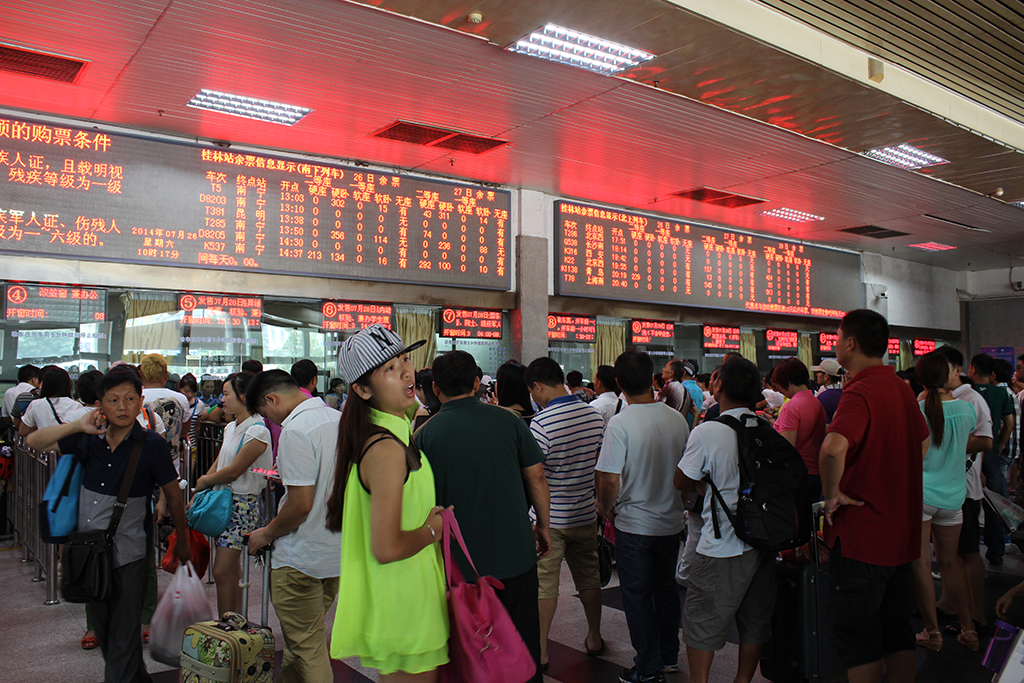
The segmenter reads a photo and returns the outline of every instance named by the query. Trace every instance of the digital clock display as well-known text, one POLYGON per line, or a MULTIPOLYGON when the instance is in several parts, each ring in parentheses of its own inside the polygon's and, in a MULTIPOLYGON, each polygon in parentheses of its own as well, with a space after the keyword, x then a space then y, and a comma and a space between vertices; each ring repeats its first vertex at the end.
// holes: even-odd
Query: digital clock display
POLYGON ((82 288, 65 285, 32 285, 10 284, 6 286, 5 299, 5 320, 15 322, 35 322, 69 324, 77 326, 83 321, 102 322, 106 321, 106 294, 104 290, 82 288))
POLYGON ((645 320, 634 319, 631 323, 632 342, 635 344, 654 344, 671 345, 674 338, 675 330, 674 323, 665 321, 645 320))
POLYGON ((56 257, 455 286, 501 290, 510 290, 509 220, 510 192, 341 165, 164 142, 20 119, 0 118, 0 251, 56 257))
POLYGON ((550 313, 548 317, 548 340, 556 340, 589 343, 596 343, 596 317, 550 313))
POLYGON ((321 304, 322 318, 320 328, 322 332, 340 332, 357 331, 375 324, 380 324, 388 329, 392 329, 392 305, 386 303, 356 302, 333 300, 323 300, 321 304))
POLYGON ((262 320, 263 304, 261 297, 186 293, 179 296, 179 309, 183 314, 181 320, 182 325, 205 326, 221 326, 227 324, 237 327, 244 327, 248 329, 260 329, 262 320))
POLYGON ((703 347, 705 350, 730 351, 739 351, 741 330, 737 327, 707 326, 703 326, 703 347))
POLYGON ((556 286, 558 294, 599 298, 766 312, 780 314, 836 318, 860 305, 860 257, 856 254, 735 232, 683 220, 561 201, 555 205, 557 265, 556 286))
POLYGON ((500 339, 502 335, 502 310, 476 309, 444 308, 441 315, 441 336, 451 338, 467 338, 500 339))

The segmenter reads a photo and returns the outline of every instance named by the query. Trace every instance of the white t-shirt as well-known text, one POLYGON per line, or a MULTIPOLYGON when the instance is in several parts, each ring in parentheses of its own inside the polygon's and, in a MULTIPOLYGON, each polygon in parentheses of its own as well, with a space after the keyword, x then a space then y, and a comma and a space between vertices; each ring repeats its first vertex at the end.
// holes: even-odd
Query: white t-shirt
POLYGON ((69 416, 83 406, 69 397, 59 397, 55 399, 40 398, 31 402, 22 417, 22 422, 30 427, 35 427, 40 429, 70 422, 69 416), (54 415, 54 410, 59 418, 59 423, 54 415))
MULTIPOLYGON (((601 415, 606 426, 611 417, 615 414, 616 407, 619 397, 612 391, 607 391, 598 395, 589 405, 597 410, 601 415)), ((626 405, 623 400, 623 407, 626 405)))
MULTIPOLYGON (((700 423, 693 431, 687 443, 685 452, 677 467, 690 479, 698 482, 707 475, 714 483, 731 512, 735 509, 738 501, 739 471, 739 456, 736 432, 728 425, 715 421, 700 423)), ((697 546, 697 552, 708 557, 723 558, 738 556, 752 548, 735 536, 734 530, 720 504, 716 499, 719 528, 722 538, 715 538, 711 501, 714 494, 708 485, 702 515, 703 525, 700 539, 697 546)), ((737 408, 723 412, 722 415, 731 415, 743 421, 741 416, 754 414, 747 408, 737 408)))
POLYGON ((673 483, 673 473, 678 458, 686 446, 689 429, 684 416, 676 410, 661 402, 630 405, 629 411, 623 411, 611 418, 605 431, 604 440, 596 467, 601 472, 620 475, 620 492, 614 507, 616 529, 629 533, 650 536, 665 536, 678 533, 685 526, 683 502, 673 483))
MULTIPOLYGON (((159 415, 153 412, 154 425, 150 425, 146 417, 146 411, 142 410, 137 417, 137 420, 142 427, 155 431, 162 436, 166 430, 165 426, 159 415)), ((68 423, 80 420, 86 414, 96 410, 96 406, 88 406, 78 405, 78 407, 68 415, 66 422, 68 423)))
MULTIPOLYGON (((990 409, 985 399, 968 384, 963 384, 951 392, 954 398, 967 401, 974 407, 977 418, 977 425, 972 435, 982 437, 993 437, 992 430, 993 425, 990 409)), ((981 481, 983 453, 976 453, 973 465, 967 471, 967 488, 966 499, 979 500, 985 498, 981 481)))
MULTIPOLYGON (((340 573, 340 533, 328 530, 325 525, 327 502, 333 488, 336 464, 336 450, 341 413, 329 407, 319 398, 309 398, 299 404, 283 422, 279 438, 277 466, 284 486, 314 486, 313 506, 306 519, 296 530, 276 540, 272 563, 273 568, 291 567, 317 579, 337 577, 340 573)), ((285 504, 290 494, 286 491, 280 505, 285 504)))
MULTIPOLYGON (((253 415, 240 424, 233 422, 226 425, 223 436, 223 441, 218 458, 218 470, 229 467, 243 446, 253 440, 263 443, 265 447, 263 452, 249 468, 256 467, 270 469, 273 465, 273 456, 270 432, 260 415, 253 415)), ((234 494, 259 494, 266 486, 266 479, 247 470, 229 485, 234 494)))
POLYGON ((2 412, 0 416, 5 417, 10 417, 18 395, 30 391, 34 388, 31 384, 22 382, 6 390, 3 395, 2 412))
POLYGON ((164 387, 144 387, 142 397, 145 404, 161 398, 172 398, 179 404, 181 409, 182 423, 189 419, 191 411, 187 398, 179 392, 168 389, 164 387))

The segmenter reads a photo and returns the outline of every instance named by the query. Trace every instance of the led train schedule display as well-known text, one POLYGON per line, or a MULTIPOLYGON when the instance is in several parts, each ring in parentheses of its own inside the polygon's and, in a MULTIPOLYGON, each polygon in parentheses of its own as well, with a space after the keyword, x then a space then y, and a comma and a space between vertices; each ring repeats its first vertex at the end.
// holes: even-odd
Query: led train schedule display
POLYGON ((446 308, 441 313, 441 336, 449 338, 469 338, 500 339, 502 335, 502 310, 446 308))
POLYGON ((0 251, 97 260, 434 284, 509 290, 509 192, 346 166, 156 141, 116 134, 0 117, 0 251))
POLYGON ((82 288, 65 285, 35 285, 7 284, 5 294, 5 317, 8 322, 36 322, 70 324, 78 326, 81 321, 102 322, 106 320, 106 292, 102 290, 82 288))
POLYGON ((804 316, 839 318, 846 311, 859 307, 860 259, 856 254, 743 234, 681 220, 561 201, 555 207, 558 272, 556 278, 558 294, 755 311, 804 316))
POLYGON ((548 340, 555 340, 586 343, 596 343, 597 317, 571 315, 567 314, 550 313, 548 317, 548 340))

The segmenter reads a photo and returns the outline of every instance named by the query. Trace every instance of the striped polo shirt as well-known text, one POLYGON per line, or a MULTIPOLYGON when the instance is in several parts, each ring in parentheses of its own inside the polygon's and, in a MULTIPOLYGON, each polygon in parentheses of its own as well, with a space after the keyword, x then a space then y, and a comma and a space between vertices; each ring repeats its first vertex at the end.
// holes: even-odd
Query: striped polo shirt
POLYGON ((551 528, 564 529, 587 525, 596 521, 594 471, 601 445, 605 425, 600 413, 574 395, 567 395, 554 399, 532 419, 530 429, 545 456, 543 464, 550 492, 550 506, 551 528))

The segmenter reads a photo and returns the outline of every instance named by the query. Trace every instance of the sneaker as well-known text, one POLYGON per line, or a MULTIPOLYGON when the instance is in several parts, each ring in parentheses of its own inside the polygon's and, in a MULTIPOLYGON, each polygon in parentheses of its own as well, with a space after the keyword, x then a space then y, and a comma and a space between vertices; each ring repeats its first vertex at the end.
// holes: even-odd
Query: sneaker
POLYGON ((678 664, 673 662, 673 663, 664 664, 662 669, 662 673, 679 673, 679 668, 678 664))
POLYGON ((649 676, 640 676, 635 667, 620 670, 619 678, 620 683, 665 683, 665 679, 663 673, 659 672, 649 676))

